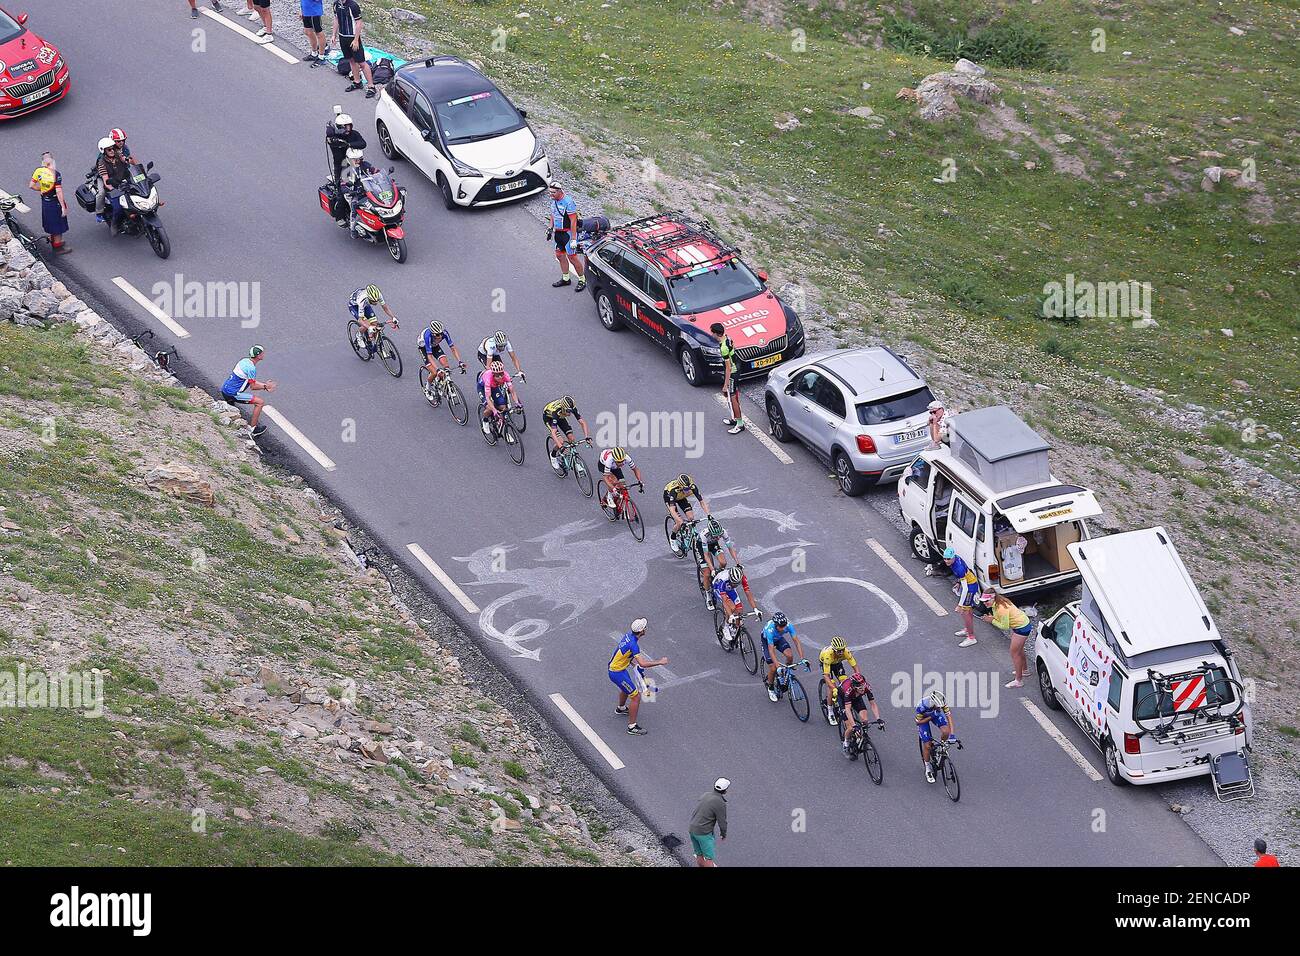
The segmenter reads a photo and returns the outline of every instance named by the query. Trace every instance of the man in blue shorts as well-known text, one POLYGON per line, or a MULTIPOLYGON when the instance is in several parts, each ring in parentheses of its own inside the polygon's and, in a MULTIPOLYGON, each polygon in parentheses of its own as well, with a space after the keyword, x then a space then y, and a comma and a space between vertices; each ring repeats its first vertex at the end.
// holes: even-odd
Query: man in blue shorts
POLYGON ((240 360, 222 387, 221 392, 223 399, 230 405, 251 405, 253 409, 250 422, 253 438, 260 437, 266 430, 266 426, 259 424, 260 415, 265 401, 253 393, 257 391, 274 391, 277 384, 273 381, 260 382, 256 380, 257 365, 264 358, 265 350, 261 345, 255 345, 250 348, 248 357, 240 360))
POLYGON ((666 665, 669 661, 667 656, 653 661, 642 653, 639 644, 648 626, 647 619, 639 618, 632 622, 631 629, 622 636, 608 665, 608 677, 619 690, 616 714, 628 717, 627 733, 631 735, 644 735, 647 731, 636 722, 642 695, 643 682, 641 678, 644 668, 666 665))
POLYGON ((769 698, 773 703, 779 700, 774 684, 777 663, 770 649, 783 653, 786 665, 792 665, 795 660, 789 642, 793 640, 795 649, 808 670, 811 666, 807 660, 795 630, 784 612, 778 610, 761 631, 761 642, 763 658, 769 669, 766 680, 769 698))
POLYGON ((557 180, 549 183, 552 208, 551 224, 547 237, 554 240, 555 256, 561 270, 561 278, 553 283, 553 287, 567 287, 570 283, 570 265, 577 274, 576 292, 582 292, 586 287, 583 258, 578 250, 578 217, 576 204, 572 198, 565 195, 562 185, 557 180))

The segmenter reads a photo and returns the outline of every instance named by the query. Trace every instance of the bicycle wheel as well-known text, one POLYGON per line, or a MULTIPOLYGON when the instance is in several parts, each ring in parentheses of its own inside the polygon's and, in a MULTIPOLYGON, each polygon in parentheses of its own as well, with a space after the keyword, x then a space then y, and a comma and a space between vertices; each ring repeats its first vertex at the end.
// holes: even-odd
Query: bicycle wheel
POLYGON ((828 716, 830 712, 829 689, 824 677, 820 677, 818 685, 818 694, 819 712, 826 721, 830 723, 828 716))
POLYGON ((436 385, 431 391, 429 384, 428 377, 428 370, 426 366, 422 365, 418 368, 417 375, 418 383, 422 393, 430 405, 435 408, 441 403, 436 385))
POLYGON ((594 495, 594 485, 593 478, 584 461, 575 449, 572 454, 572 464, 574 477, 580 489, 585 497, 590 498, 594 495))
POLYGON ((371 357, 369 349, 359 343, 358 338, 361 333, 361 328, 360 323, 356 320, 349 320, 347 327, 349 343, 357 357, 363 361, 369 361, 371 357))
POLYGON ((758 674, 760 659, 751 636, 745 628, 741 628, 739 635, 740 654, 748 672, 752 675, 758 674))
POLYGON ((509 411, 509 416, 510 420, 517 432, 522 434, 526 429, 526 412, 522 406, 513 406, 509 411))
POLYGON ((485 432, 480 425, 480 430, 486 443, 490 446, 495 446, 500 438, 499 425, 493 417, 485 421, 488 427, 485 432))
POLYGON ((447 406, 454 420, 458 424, 463 426, 467 423, 469 415, 468 406, 463 394, 458 385, 449 379, 446 383, 446 398, 447 406))
POLYGON ((396 347, 388 336, 381 331, 377 350, 385 369, 395 378, 400 378, 403 369, 401 356, 396 347))
POLYGON ((721 607, 715 607, 713 613, 715 634, 720 646, 729 653, 734 649, 734 645, 729 644, 724 638, 724 613, 721 607))
MULTIPOLYGON (((545 447, 548 460, 548 463, 554 460, 556 448, 553 438, 548 434, 545 441, 545 447)), ((558 471, 552 467, 552 472, 559 478, 564 478, 566 473, 565 469, 566 467, 563 456, 560 461, 561 467, 558 471)))
POLYGON ((862 755, 864 765, 870 778, 875 785, 881 785, 883 781, 883 768, 878 751, 868 734, 864 732, 862 737, 864 744, 862 755))
POLYGON ((638 508, 633 501, 629 498, 625 500, 624 513, 624 517, 631 532, 636 540, 640 542, 644 541, 645 533, 645 527, 638 508))
POLYGON ((524 463, 525 451, 521 437, 510 420, 505 418, 502 423, 502 437, 510 453, 510 457, 515 464, 520 466, 524 463))
POLYGON ((686 556, 684 551, 680 553, 671 549, 674 542, 674 521, 672 515, 665 515, 665 534, 667 542, 673 555, 680 558, 686 556))
POLYGON ((940 773, 946 793, 952 802, 957 802, 960 797, 960 784, 954 762, 946 754, 940 758, 940 773))
POLYGON ((802 684, 794 674, 787 670, 788 692, 791 707, 795 714, 801 722, 807 722, 810 714, 810 703, 802 684))

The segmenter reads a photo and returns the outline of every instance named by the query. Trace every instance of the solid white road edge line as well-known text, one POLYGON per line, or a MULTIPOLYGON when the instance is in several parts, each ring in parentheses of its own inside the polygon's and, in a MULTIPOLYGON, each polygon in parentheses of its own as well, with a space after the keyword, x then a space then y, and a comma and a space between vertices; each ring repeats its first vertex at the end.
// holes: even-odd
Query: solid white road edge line
POLYGON ((276 409, 269 405, 265 405, 262 412, 270 418, 296 443, 305 451, 324 469, 332 472, 336 467, 335 463, 327 456, 309 439, 276 409))
MULTIPOLYGON (((793 459, 769 436, 763 431, 747 416, 742 412, 742 418, 746 426, 746 431, 759 441, 782 463, 788 465, 793 463, 793 459)), ((715 399, 725 410, 730 411, 730 403, 721 393, 715 393, 715 399)))
POLYGON ((606 761, 613 770, 623 769, 625 765, 611 749, 601 739, 574 708, 567 701, 561 694, 556 693, 549 695, 550 699, 606 761))
POLYGON ((950 612, 942 605, 874 538, 869 538, 865 542, 881 560, 896 573, 906 586, 910 589, 938 616, 945 616, 950 612))
POLYGON ((113 277, 112 282, 161 323, 178 338, 188 338, 190 333, 169 316, 130 283, 122 277, 113 277))
POLYGON ((203 9, 199 11, 209 18, 218 22, 249 39, 271 52, 290 65, 300 62, 297 58, 275 46, 273 41, 262 37, 258 37, 255 33, 208 9, 203 9))
POLYGON ((417 543, 411 543, 406 546, 408 550, 416 559, 469 614, 480 614, 480 609, 470 598, 417 543))
POLYGON ((10 194, 3 190, 0 190, 0 199, 17 199, 17 204, 14 210, 21 213, 29 213, 32 209, 24 203, 19 197, 10 194))
POLYGON ((1087 760, 1079 750, 1059 731, 1045 714, 1029 698, 1021 698, 1021 702, 1038 723, 1051 738, 1056 741, 1067 754, 1084 772, 1094 782, 1101 782, 1102 776, 1087 760))

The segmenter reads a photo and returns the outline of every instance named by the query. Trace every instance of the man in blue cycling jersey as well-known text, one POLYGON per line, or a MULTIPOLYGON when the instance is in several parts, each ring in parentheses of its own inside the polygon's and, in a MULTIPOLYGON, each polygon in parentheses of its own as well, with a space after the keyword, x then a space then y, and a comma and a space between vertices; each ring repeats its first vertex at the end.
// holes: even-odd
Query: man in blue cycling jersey
POLYGON ((916 718, 927 782, 932 784, 936 781, 930 759, 933 744, 930 728, 931 723, 938 727, 941 740, 957 740, 955 733, 955 725, 944 694, 939 691, 933 691, 921 699, 916 708, 916 718))
POLYGON ((806 669, 810 668, 795 629, 784 612, 777 611, 761 631, 761 644, 763 657, 768 666, 766 682, 770 701, 776 702, 779 698, 774 685, 777 663, 769 648, 783 653, 786 665, 792 665, 795 660, 790 645, 792 639, 800 660, 804 662, 806 669))
POLYGON ((224 401, 232 405, 251 405, 253 409, 250 422, 253 438, 260 437, 266 430, 266 426, 258 423, 265 400, 252 393, 258 391, 274 392, 276 385, 274 381, 259 382, 256 378, 258 364, 264 358, 265 350, 261 345, 255 345, 250 348, 248 357, 240 360, 222 387, 221 392, 224 401))
POLYGON ((644 735, 647 731, 637 723, 643 683, 641 677, 644 668, 666 665, 670 662, 667 657, 651 660, 642 653, 639 644, 648 626, 647 619, 639 618, 632 622, 631 629, 622 636, 608 664, 608 677, 620 689, 615 713, 621 716, 626 715, 629 720, 627 731, 628 735, 644 735))
POLYGON ((417 340, 417 346, 423 357, 427 372, 426 385, 426 397, 431 401, 436 401, 438 394, 435 387, 438 363, 446 370, 450 369, 450 363, 443 349, 444 344, 455 358, 462 373, 466 370, 466 364, 462 359, 458 349, 444 326, 436 320, 431 320, 417 340))

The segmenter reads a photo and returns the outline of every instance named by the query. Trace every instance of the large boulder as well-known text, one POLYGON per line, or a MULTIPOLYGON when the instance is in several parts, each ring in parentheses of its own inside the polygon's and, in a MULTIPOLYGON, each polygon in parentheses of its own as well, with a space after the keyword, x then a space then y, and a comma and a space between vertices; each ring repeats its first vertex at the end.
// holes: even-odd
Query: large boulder
POLYGON ((31 267, 36 263, 36 259, 27 251, 17 239, 11 239, 3 246, 3 257, 9 269, 19 271, 31 267))
POLYGON ((149 469, 145 475, 145 482, 150 487, 170 495, 199 503, 207 507, 214 507, 215 498, 212 486, 193 468, 182 463, 173 461, 149 469))
POLYGON ((968 60, 959 60, 953 71, 941 72, 926 76, 914 91, 900 91, 899 98, 914 99, 919 105, 919 113, 923 119, 933 122, 940 122, 959 115, 958 97, 985 105, 993 105, 1001 90, 984 75, 984 68, 968 60))
POLYGON ((57 314, 60 303, 58 298, 51 292, 41 289, 36 289, 26 294, 23 299, 23 307, 29 312, 44 319, 57 314))
POLYGON ((12 319, 23 306, 23 294, 16 289, 5 286, 0 286, 0 321, 7 321, 12 319))

